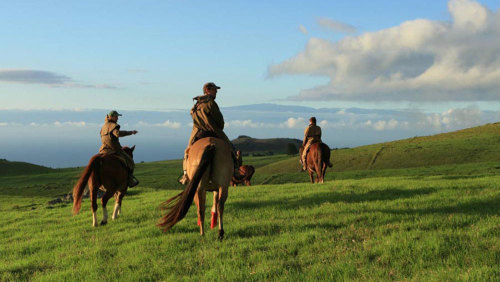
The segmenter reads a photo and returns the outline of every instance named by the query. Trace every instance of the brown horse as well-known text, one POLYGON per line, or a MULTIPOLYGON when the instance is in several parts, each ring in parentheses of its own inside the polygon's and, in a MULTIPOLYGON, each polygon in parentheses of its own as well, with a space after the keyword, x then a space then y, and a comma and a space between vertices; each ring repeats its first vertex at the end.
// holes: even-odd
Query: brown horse
POLYGON ((220 139, 212 137, 206 137, 195 142, 190 148, 189 155, 187 161, 187 173, 190 181, 184 191, 162 203, 162 208, 168 212, 159 220, 158 226, 165 232, 172 228, 175 224, 184 218, 190 208, 193 198, 197 206, 198 224, 200 227, 200 234, 204 236, 205 205, 206 191, 214 191, 214 196, 212 210, 211 228, 214 228, 217 222, 217 217, 219 220, 219 239, 222 240, 224 236, 223 219, 224 204, 228 196, 228 187, 233 175, 234 166, 229 145, 224 141, 220 139))
MULTIPOLYGON (((332 167, 332 164, 330 162, 330 148, 325 144, 321 142, 318 142, 311 145, 308 153, 306 159, 307 169, 310 177, 311 183, 315 183, 314 174, 315 173, 317 174, 316 183, 323 183, 326 172, 327 167, 332 167)), ((301 156, 304 149, 302 145, 299 150, 299 155, 301 156)))
MULTIPOLYGON (((122 200, 127 191, 128 185, 128 170, 116 155, 110 154, 109 155, 95 154, 90 160, 81 177, 73 188, 73 197, 74 201, 73 208, 73 213, 76 214, 80 211, 83 193, 87 183, 89 187, 93 220, 93 226, 97 228, 97 192, 99 188, 105 192, 101 200, 103 211, 103 218, 100 225, 107 225, 108 215, 106 206, 109 199, 115 194, 115 205, 112 217, 113 220, 116 219, 121 212, 121 206, 122 200)), ((123 150, 132 158, 135 145, 132 147, 123 147, 123 150)))
POLYGON ((233 177, 232 182, 231 180, 231 185, 235 187, 239 184, 243 183, 247 186, 251 186, 251 182, 250 181, 255 171, 255 169, 253 166, 249 165, 241 165, 239 169, 239 174, 245 176, 240 180, 238 180, 233 177))

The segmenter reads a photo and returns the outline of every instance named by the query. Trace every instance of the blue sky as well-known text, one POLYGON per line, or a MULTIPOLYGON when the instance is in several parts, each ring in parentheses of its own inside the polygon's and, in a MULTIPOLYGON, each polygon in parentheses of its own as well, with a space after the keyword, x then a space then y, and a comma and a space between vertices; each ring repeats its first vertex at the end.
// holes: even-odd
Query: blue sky
MULTIPOLYGON (((276 102, 320 107, 326 104, 332 106, 407 107, 408 103, 394 102, 364 104, 360 101, 297 102, 282 100, 303 90, 327 83, 328 77, 311 74, 285 75, 268 78, 268 67, 281 63, 302 51, 310 38, 322 38, 335 42, 346 36, 354 36, 397 26, 406 21, 420 18, 439 21, 451 21, 446 1, 418 1, 152 1, 3 1, 0 5, 0 32, 3 38, 0 48, 0 70, 39 70, 66 77, 72 81, 68 85, 56 87, 42 84, 15 83, 0 80, 1 109, 24 109, 35 108, 54 109, 93 108, 146 109, 187 108, 192 104, 190 98, 200 93, 201 85, 206 81, 215 81, 223 86, 219 103, 228 106, 261 102, 276 102), (349 34, 324 28, 317 23, 319 18, 326 18, 355 27, 357 32, 349 34), (309 34, 304 34, 299 30, 302 25, 309 34)), ((478 1, 493 12, 498 9, 499 1, 478 1)), ((436 107, 434 103, 422 102, 423 108, 436 107)))
POLYGON ((83 165, 99 146, 98 131, 105 113, 111 109, 126 112, 120 121, 125 129, 137 129, 141 133, 123 140, 124 145, 137 144, 137 157, 145 161, 179 158, 191 129, 189 111, 194 96, 201 94, 201 86, 209 80, 223 86, 216 98, 226 118, 227 132, 231 139, 243 134, 258 138, 285 137, 301 138, 307 117, 315 114, 324 129, 324 140, 332 147, 349 147, 454 130, 500 120, 500 2, 467 0, 371 1, 122 1, 0 1, 0 132, 4 138, 0 142, 0 158, 25 161, 57 167, 83 165), (250 106, 240 113, 235 106, 264 103, 275 104, 250 106), (289 106, 278 111, 277 105, 289 106), (294 106, 311 107, 303 110, 294 106))

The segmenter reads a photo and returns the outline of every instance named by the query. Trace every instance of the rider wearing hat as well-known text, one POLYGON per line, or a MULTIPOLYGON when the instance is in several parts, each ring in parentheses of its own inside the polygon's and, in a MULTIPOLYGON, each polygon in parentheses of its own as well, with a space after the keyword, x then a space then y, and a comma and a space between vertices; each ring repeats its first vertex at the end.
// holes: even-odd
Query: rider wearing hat
POLYGON ((304 135, 303 146, 303 150, 300 161, 303 167, 304 168, 301 169, 306 170, 307 166, 307 162, 306 160, 307 154, 309 149, 312 144, 317 142, 321 142, 321 137, 322 133, 320 127, 316 125, 316 118, 312 116, 309 120, 310 124, 309 125, 305 130, 304 135))
POLYGON ((219 138, 225 141, 230 145, 234 163, 234 176, 237 180, 243 178, 239 173, 239 168, 233 146, 229 139, 223 131, 224 127, 224 119, 216 102, 215 101, 219 87, 213 82, 204 83, 203 90, 204 95, 193 98, 196 102, 190 112, 193 119, 193 129, 184 155, 183 164, 183 177, 178 181, 185 185, 189 180, 187 174, 187 166, 186 162, 190 146, 199 139, 206 137, 214 137, 219 138))
POLYGON ((117 125, 118 117, 123 115, 114 110, 109 112, 105 119, 105 122, 101 129, 100 133, 102 144, 99 151, 100 154, 116 154, 119 159, 124 163, 126 167, 129 171, 128 178, 128 186, 132 187, 136 186, 139 182, 135 177, 133 173, 135 166, 133 159, 127 154, 123 150, 121 145, 119 141, 119 137, 125 137, 123 136, 133 135, 139 133, 135 130, 131 131, 124 131, 120 130, 120 125, 117 125))

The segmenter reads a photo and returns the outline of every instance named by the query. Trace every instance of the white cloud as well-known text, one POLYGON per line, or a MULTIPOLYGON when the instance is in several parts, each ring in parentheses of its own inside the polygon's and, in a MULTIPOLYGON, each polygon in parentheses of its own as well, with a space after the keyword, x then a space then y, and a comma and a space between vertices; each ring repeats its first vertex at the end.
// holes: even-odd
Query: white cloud
MULTIPOLYGON (((54 126, 61 127, 65 126, 76 127, 84 127, 88 124, 86 122, 82 121, 78 122, 74 122, 70 121, 66 122, 55 121, 53 124, 54 126)), ((38 125, 34 123, 32 123, 29 125, 36 126, 38 125)))
POLYGON ((181 127, 181 123, 168 120, 165 121, 161 123, 155 123, 153 124, 142 121, 140 121, 136 124, 139 126, 152 127, 165 127, 173 129, 177 129, 181 127))
POLYGON ((10 124, 5 122, 0 122, 0 127, 8 126, 10 124))
POLYGON ((305 90, 289 99, 296 100, 340 100, 431 101, 497 101, 500 97, 500 30, 500 11, 492 12, 477 2, 470 0, 450 0, 448 7, 452 21, 444 22, 421 19, 404 22, 397 26, 375 32, 369 32, 356 36, 350 36, 336 42, 319 38, 311 38, 302 52, 283 62, 269 67, 269 75, 300 74, 324 76, 331 78, 328 84, 305 90))
POLYGON ((295 118, 291 117, 286 121, 287 122, 281 123, 281 127, 292 128, 305 128, 307 125, 307 123, 305 119, 300 117, 299 118, 295 118))
POLYGON ((357 29, 353 26, 342 22, 327 18, 319 18, 317 21, 318 24, 323 27, 330 30, 338 32, 347 33, 356 33, 357 29))
POLYGON ((228 128, 238 127, 247 128, 257 128, 272 127, 272 124, 268 124, 260 122, 255 122, 251 120, 231 120, 233 121, 226 122, 225 125, 228 128))
POLYGON ((299 29, 303 34, 307 35, 309 34, 308 31, 305 26, 301 25, 299 25, 299 29))

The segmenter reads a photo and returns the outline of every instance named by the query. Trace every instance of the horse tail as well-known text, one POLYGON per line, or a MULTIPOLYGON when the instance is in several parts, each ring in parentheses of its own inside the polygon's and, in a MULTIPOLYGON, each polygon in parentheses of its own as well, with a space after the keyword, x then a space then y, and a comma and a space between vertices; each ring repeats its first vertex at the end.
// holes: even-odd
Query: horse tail
POLYGON ((325 162, 327 166, 331 168, 333 165, 330 161, 331 153, 330 149, 327 144, 322 143, 323 147, 322 149, 323 153, 322 157, 324 162, 325 162))
POLYGON ((315 169, 318 176, 318 180, 321 180, 323 177, 323 166, 324 162, 323 157, 323 148, 321 145, 321 143, 319 143, 316 149, 316 158, 315 169))
POLYGON ((77 214, 81 207, 81 203, 84 190, 92 173, 98 171, 100 168, 100 159, 101 155, 97 154, 91 158, 87 166, 82 175, 76 184, 73 189, 73 214, 77 214))
POLYGON ((199 184, 203 175, 214 158, 216 150, 215 145, 208 145, 204 150, 198 167, 195 172, 193 177, 184 191, 162 203, 161 209, 169 212, 161 218, 157 225, 161 229, 165 232, 171 229, 174 225, 185 217, 192 203, 199 184))

